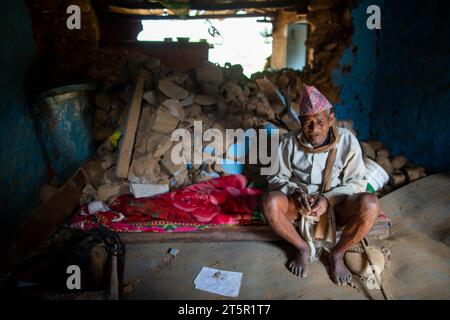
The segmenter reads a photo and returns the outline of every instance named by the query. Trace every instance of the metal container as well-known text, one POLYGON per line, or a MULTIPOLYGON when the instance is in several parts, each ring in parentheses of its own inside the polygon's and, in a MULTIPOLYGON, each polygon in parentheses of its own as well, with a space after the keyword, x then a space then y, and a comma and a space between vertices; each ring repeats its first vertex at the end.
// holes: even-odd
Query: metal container
POLYGON ((60 182, 66 181, 95 151, 92 129, 93 129, 93 91, 97 87, 93 84, 78 84, 76 85, 70 85, 49 90, 38 95, 36 103, 38 115, 39 133, 45 147, 50 162, 60 182))

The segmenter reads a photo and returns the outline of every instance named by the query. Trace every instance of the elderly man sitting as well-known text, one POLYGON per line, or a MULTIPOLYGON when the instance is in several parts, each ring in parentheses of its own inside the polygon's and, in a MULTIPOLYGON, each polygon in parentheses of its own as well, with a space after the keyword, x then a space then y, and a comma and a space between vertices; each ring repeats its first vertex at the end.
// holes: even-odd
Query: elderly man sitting
POLYGON ((301 129, 287 134, 281 141, 278 152, 280 165, 278 173, 269 177, 269 192, 264 201, 264 213, 269 223, 276 233, 292 244, 298 251, 296 258, 289 265, 289 270, 297 276, 306 277, 312 248, 297 231, 293 223, 303 218, 317 220, 332 214, 335 219, 324 219, 330 221, 335 221, 337 225, 345 227, 338 243, 330 251, 329 258, 331 279, 338 285, 344 285, 352 280, 351 274, 344 264, 344 254, 367 235, 374 224, 380 211, 379 202, 376 196, 365 192, 367 183, 365 176, 366 170, 359 144, 355 136, 346 129, 337 128, 336 120, 331 103, 314 86, 305 86, 300 103, 300 113, 301 129))

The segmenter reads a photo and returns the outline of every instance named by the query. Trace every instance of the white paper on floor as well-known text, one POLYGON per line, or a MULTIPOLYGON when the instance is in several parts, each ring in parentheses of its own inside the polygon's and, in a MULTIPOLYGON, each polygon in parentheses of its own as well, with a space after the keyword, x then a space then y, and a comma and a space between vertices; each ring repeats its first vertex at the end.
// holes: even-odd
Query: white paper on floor
POLYGON ((234 272, 221 270, 207 267, 203 267, 200 272, 194 280, 195 288, 201 290, 208 292, 230 297, 238 297, 240 289, 242 277, 243 274, 240 272, 234 272))

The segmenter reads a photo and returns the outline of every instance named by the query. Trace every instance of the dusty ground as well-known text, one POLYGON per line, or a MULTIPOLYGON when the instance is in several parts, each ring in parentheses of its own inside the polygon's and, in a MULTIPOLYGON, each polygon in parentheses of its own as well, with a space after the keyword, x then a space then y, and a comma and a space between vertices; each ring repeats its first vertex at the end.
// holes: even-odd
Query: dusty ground
MULTIPOLYGON (((357 281, 351 286, 341 287, 335 286, 328 277, 326 266, 322 261, 311 265, 309 278, 301 279, 290 274, 286 268, 286 264, 293 254, 293 250, 285 243, 253 242, 223 242, 221 243, 189 243, 135 244, 127 246, 125 273, 125 282, 134 283, 134 288, 128 286, 129 292, 123 294, 125 299, 226 299, 222 297, 194 289, 193 281, 203 266, 215 267, 226 270, 244 272, 239 299, 383 299, 379 290, 367 290, 357 281), (174 258, 166 254, 169 249, 174 247, 180 249, 180 253, 174 258)), ((390 215, 393 225, 390 239, 370 243, 388 248, 391 252, 391 258, 383 275, 383 281, 390 297, 394 299, 450 299, 450 175, 441 174, 427 177, 404 187, 382 198, 382 209, 390 215)))
POLYGON ((450 249, 449 245, 450 225, 450 175, 441 174, 428 177, 406 186, 388 195, 382 199, 382 209, 390 214, 393 224, 392 235, 389 239, 381 242, 392 251, 391 265, 384 276, 386 287, 393 297, 400 299, 450 299, 450 249))

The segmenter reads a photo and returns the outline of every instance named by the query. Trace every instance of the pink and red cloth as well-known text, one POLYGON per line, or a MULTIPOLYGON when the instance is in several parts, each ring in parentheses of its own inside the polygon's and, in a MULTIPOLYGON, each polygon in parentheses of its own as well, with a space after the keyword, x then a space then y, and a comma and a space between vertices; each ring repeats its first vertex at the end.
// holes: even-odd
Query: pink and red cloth
MULTIPOLYGON (((109 206, 110 210, 97 212, 89 215, 88 205, 83 205, 69 223, 70 227, 87 231, 102 226, 116 232, 193 232, 202 229, 215 226, 258 225, 266 224, 262 209, 262 201, 263 189, 247 187, 248 181, 245 176, 236 174, 224 176, 181 188, 170 192, 152 197, 135 199, 132 195, 123 195, 116 198, 109 206)), ((389 221, 388 217, 382 212, 378 219, 389 221)))
POLYGON ((247 187, 248 182, 246 177, 242 175, 229 175, 192 185, 167 193, 152 197, 136 199, 131 195, 123 195, 118 197, 109 205, 110 211, 102 211, 89 215, 87 205, 82 206, 70 223, 71 228, 87 230, 97 228, 100 224, 117 232, 187 232, 218 225, 234 225, 263 224, 264 220, 260 206, 263 190, 247 187))

